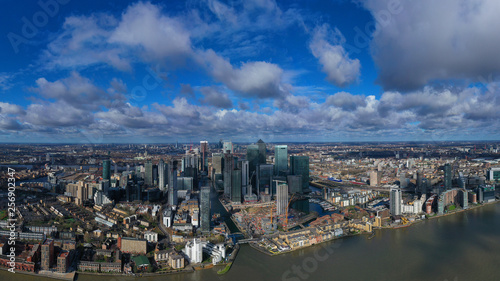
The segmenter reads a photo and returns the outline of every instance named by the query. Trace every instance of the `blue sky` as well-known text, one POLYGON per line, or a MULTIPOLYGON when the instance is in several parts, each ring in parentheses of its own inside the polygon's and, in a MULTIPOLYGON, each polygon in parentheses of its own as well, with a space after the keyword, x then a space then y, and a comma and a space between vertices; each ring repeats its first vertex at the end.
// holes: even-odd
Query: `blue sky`
POLYGON ((114 142, 164 142, 230 139, 237 142, 255 141, 260 138, 267 142, 300 141, 384 141, 495 140, 499 138, 498 77, 500 66, 498 28, 500 21, 496 14, 500 7, 497 0, 452 1, 435 1, 384 0, 292 1, 254 0, 248 1, 88 1, 54 0, 24 2, 4 0, 0 20, 0 142, 68 142, 91 143, 114 142))

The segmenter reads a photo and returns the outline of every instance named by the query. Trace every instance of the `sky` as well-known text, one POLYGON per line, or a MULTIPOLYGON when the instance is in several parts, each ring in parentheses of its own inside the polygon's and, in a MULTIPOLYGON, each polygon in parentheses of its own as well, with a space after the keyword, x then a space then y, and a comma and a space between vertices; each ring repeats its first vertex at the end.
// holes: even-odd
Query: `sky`
POLYGON ((2 0, 0 15, 0 142, 69 143, 162 143, 230 140, 234 142, 310 142, 491 140, 500 140, 500 55, 499 18, 500 0, 340 0, 276 1, 272 0, 102 1, 51 0, 31 1, 2 0))

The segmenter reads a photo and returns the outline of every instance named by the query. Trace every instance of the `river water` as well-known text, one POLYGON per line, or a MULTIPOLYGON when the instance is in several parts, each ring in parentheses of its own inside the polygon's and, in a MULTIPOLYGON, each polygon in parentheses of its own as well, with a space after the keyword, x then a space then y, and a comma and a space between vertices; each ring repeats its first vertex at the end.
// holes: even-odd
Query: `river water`
MULTIPOLYGON (((500 203, 445 217, 429 220, 406 228, 379 230, 373 239, 368 240, 366 235, 344 238, 283 255, 271 257, 257 251, 247 245, 243 245, 230 271, 221 277, 215 272, 221 267, 192 273, 153 277, 142 277, 141 280, 194 280, 198 281, 233 280, 243 281, 268 280, 388 280, 445 280, 449 281, 476 280, 497 280, 500 274, 500 203)), ((12 274, 5 271, 0 271, 0 280, 19 281, 49 280, 18 274, 12 274)), ((134 280, 134 278, 80 275, 78 281, 117 281, 134 280)))

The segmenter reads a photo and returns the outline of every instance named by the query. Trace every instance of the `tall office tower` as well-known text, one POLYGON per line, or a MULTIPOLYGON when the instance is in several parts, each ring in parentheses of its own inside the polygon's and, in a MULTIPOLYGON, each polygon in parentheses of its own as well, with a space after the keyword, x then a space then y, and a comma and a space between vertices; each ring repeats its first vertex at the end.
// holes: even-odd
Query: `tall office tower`
POLYGON ((260 138, 257 144, 259 152, 259 159, 258 163, 261 164, 266 164, 266 144, 260 138))
POLYGON ((426 194, 427 192, 426 188, 423 183, 423 172, 419 170, 418 172, 417 170, 417 181, 416 179, 417 187, 417 193, 420 194, 426 194))
POLYGON ((286 214, 287 209, 288 205, 288 185, 284 182, 279 181, 281 182, 277 182, 276 191, 277 191, 276 198, 277 214, 279 215, 286 214))
POLYGON ((177 189, 180 190, 186 190, 193 191, 193 186, 194 180, 193 182, 193 177, 177 177, 177 189))
POLYGON ((207 167, 208 157, 207 159, 208 146, 208 142, 206 141, 200 141, 200 146, 201 160, 200 171, 206 171, 207 167))
POLYGON ((302 193, 302 176, 300 175, 288 175, 287 178, 287 183, 289 188, 289 192, 292 194, 297 193, 302 193))
POLYGON ((168 166, 168 204, 171 206, 176 206, 177 204, 177 167, 178 161, 174 160, 171 160, 170 164, 168 166))
POLYGON ((288 172, 288 160, 287 145, 276 145, 275 148, 275 167, 274 165, 275 171, 275 175, 284 176, 286 176, 288 172))
POLYGON ((164 192, 167 184, 167 166, 169 166, 164 163, 163 159, 160 159, 158 166, 158 185, 160 190, 164 192))
POLYGON ((111 180, 110 179, 110 164, 111 166, 110 160, 106 159, 108 160, 103 160, 103 171, 102 175, 103 179, 111 180))
POLYGON ((371 171, 370 174, 370 186, 378 186, 380 181, 380 172, 378 171, 371 171))
POLYGON ((401 215, 402 211, 401 209, 402 201, 401 189, 399 188, 391 188, 390 193, 390 211, 391 215, 395 216, 396 215, 401 215))
POLYGON ((201 187, 200 198, 200 211, 201 216, 200 218, 201 228, 202 232, 206 233, 210 232, 210 222, 211 218, 210 203, 210 193, 211 191, 210 186, 203 186, 201 187))
POLYGON ((231 141, 225 141, 223 144, 223 153, 231 153, 232 155, 233 151, 233 145, 231 141))
POLYGON ((248 191, 249 179, 249 161, 245 160, 242 160, 241 163, 241 171, 242 177, 241 175, 242 181, 241 180, 242 190, 242 197, 245 195, 251 195, 251 190, 250 192, 248 191))
POLYGON ((231 171, 231 194, 230 198, 232 202, 242 203, 242 170, 236 169, 231 171))
POLYGON ((259 164, 257 167, 257 192, 258 194, 263 193, 268 194, 272 194, 272 186, 273 174, 274 170, 272 164, 259 164))
POLYGON ((212 153, 212 164, 213 174, 222 174, 223 153, 212 153))
POLYGON ((151 186, 153 185, 153 165, 151 161, 152 160, 147 160, 147 162, 145 164, 145 172, 144 176, 145 184, 151 186))
POLYGON ((303 192, 308 189, 309 189, 309 156, 290 156, 291 172, 292 175, 301 175, 302 177, 302 192, 303 192))
POLYGON ((450 190, 452 187, 452 172, 451 165, 448 163, 444 165, 444 186, 445 190, 450 190))
POLYGON ((234 160, 233 155, 229 153, 225 153, 224 156, 223 180, 224 182, 224 194, 230 198, 231 198, 231 176, 232 171, 234 168, 234 160))
POLYGON ((249 164, 249 175, 251 176, 254 171, 255 173, 256 169, 256 168, 259 163, 259 146, 257 145, 251 144, 253 145, 248 145, 247 148, 246 160, 248 160, 249 164))
POLYGON ((52 266, 54 261, 54 240, 50 239, 46 239, 42 245, 41 250, 41 269, 45 270, 49 270, 52 266))

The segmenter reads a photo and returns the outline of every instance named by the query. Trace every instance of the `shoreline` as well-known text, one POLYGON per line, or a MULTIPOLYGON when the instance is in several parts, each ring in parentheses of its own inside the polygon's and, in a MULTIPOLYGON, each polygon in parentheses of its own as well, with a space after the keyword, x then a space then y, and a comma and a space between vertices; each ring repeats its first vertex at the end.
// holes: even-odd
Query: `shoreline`
MULTIPOLYGON (((191 269, 185 269, 178 271, 174 271, 158 273, 144 273, 139 276, 135 275, 125 274, 122 273, 118 274, 83 272, 74 271, 66 274, 73 274, 73 278, 54 275, 36 273, 25 271, 16 271, 15 273, 25 274, 36 277, 41 277, 60 280, 74 280, 79 275, 91 275, 117 277, 115 276, 128 277, 134 277, 136 278, 157 276, 173 274, 192 273, 199 270, 208 269, 217 266, 227 265, 234 262, 240 249, 240 244, 236 244, 237 249, 232 255, 228 262, 215 265, 208 268, 203 267, 198 269, 191 267, 191 269)), ((256 245, 256 242, 252 242, 248 243, 251 248, 269 256, 276 256, 284 254, 291 253, 295 251, 313 247, 325 243, 334 241, 338 239, 352 237, 362 235, 373 234, 369 232, 360 232, 360 233, 345 235, 327 240, 311 245, 277 253, 272 253, 256 245)), ((475 205, 467 209, 463 209, 449 213, 427 217, 426 220, 419 220, 408 224, 408 225, 396 227, 393 226, 376 228, 373 230, 394 229, 404 228, 432 219, 439 218, 481 208, 499 203, 500 199, 487 203, 475 205)), ((1 267, 0 269, 4 271, 8 271, 8 268, 1 267)))

